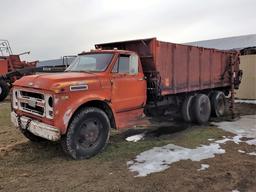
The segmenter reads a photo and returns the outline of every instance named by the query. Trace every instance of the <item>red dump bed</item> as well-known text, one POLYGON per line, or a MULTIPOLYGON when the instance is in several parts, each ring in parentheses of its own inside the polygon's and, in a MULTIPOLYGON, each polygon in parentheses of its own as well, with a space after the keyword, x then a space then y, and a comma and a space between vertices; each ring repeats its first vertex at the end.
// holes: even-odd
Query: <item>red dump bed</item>
POLYGON ((194 91, 198 90, 215 88, 220 87, 231 87, 231 82, 230 78, 231 72, 231 63, 235 64, 233 69, 237 74, 239 70, 239 59, 237 53, 233 51, 223 51, 186 45, 177 44, 159 41, 155 38, 150 39, 142 39, 130 41, 108 43, 95 45, 96 48, 109 49, 117 48, 123 50, 129 50, 138 53, 141 59, 143 69, 145 73, 154 71, 159 72, 161 79, 161 87, 163 95, 194 91))

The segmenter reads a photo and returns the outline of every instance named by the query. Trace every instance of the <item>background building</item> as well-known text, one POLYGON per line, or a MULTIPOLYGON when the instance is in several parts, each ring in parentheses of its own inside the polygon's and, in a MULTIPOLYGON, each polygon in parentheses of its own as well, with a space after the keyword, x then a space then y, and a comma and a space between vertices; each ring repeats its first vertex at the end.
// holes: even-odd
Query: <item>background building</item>
POLYGON ((256 34, 250 34, 252 35, 248 35, 232 37, 224 38, 209 40, 194 42, 187 43, 185 44, 192 45, 202 47, 210 48, 214 48, 222 50, 227 50, 234 49, 239 50, 241 51, 240 62, 240 67, 243 71, 243 78, 239 90, 236 91, 236 96, 237 98, 246 99, 256 99, 256 34))

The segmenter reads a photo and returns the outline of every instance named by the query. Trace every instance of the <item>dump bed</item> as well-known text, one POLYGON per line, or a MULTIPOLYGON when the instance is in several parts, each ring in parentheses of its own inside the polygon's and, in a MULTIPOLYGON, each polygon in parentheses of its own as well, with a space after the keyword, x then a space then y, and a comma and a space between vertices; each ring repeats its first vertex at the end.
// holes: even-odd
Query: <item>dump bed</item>
MULTIPOLYGON (((231 87, 231 74, 237 75, 239 68, 239 59, 238 54, 234 51, 223 51, 219 50, 172 43, 159 41, 155 38, 151 38, 149 39, 143 39, 128 41, 109 43, 95 45, 96 48, 109 49, 117 48, 123 50, 129 50, 138 53, 141 59, 143 70, 145 74, 151 74, 158 73, 160 78, 161 95, 173 94, 221 87, 231 87)), ((155 78, 155 74, 151 76, 155 78)))

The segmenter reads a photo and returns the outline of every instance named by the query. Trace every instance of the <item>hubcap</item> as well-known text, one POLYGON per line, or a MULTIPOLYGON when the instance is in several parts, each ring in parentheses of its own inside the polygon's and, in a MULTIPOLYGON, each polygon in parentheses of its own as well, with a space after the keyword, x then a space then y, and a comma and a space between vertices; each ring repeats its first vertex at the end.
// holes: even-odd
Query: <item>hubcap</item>
POLYGON ((0 85, 0 96, 2 93, 2 87, 0 85))
POLYGON ((84 148, 90 148, 94 146, 97 142, 98 138, 100 134, 100 129, 102 128, 102 124, 101 123, 98 119, 94 118, 96 119, 92 118, 94 119, 89 119, 82 123, 81 126, 80 132, 78 133, 77 142, 78 146, 84 148))

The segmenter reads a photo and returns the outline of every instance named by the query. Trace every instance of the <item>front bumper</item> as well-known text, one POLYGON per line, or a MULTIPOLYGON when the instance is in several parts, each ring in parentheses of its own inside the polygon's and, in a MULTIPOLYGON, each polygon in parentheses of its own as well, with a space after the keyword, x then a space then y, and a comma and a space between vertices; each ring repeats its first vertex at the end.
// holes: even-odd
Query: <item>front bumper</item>
POLYGON ((37 121, 24 116, 19 117, 19 119, 18 120, 18 116, 13 110, 11 113, 11 120, 14 125, 22 129, 26 129, 30 132, 37 136, 44 138, 48 140, 55 141, 59 140, 61 136, 60 131, 59 129, 53 126, 37 121))

